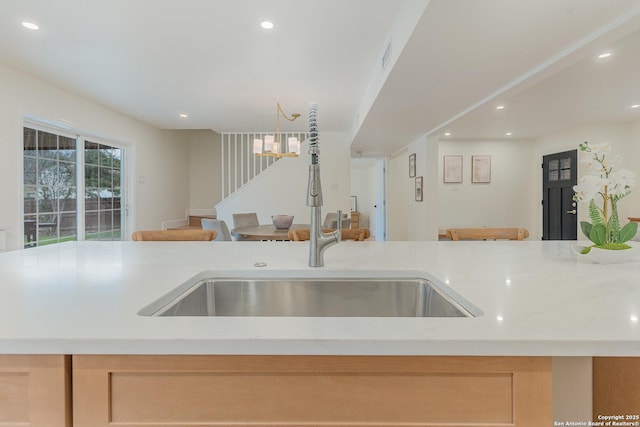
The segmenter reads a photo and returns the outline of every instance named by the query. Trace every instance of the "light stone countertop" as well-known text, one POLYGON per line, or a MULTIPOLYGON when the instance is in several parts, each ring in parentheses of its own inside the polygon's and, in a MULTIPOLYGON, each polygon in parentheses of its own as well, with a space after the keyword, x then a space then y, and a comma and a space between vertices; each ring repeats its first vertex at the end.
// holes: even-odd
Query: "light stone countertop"
POLYGON ((536 241, 458 242, 365 242, 342 242, 325 251, 325 268, 307 268, 308 242, 73 242, 24 250, 0 253, 0 354, 303 354, 326 355, 465 355, 640 356, 640 260, 623 264, 601 265, 577 258, 570 246, 573 242, 536 241), (322 276, 421 274, 435 276, 485 312, 477 318, 315 318, 293 317, 143 317, 137 311, 204 270, 223 274, 322 276), (264 268, 253 267, 256 262, 268 263, 264 268))

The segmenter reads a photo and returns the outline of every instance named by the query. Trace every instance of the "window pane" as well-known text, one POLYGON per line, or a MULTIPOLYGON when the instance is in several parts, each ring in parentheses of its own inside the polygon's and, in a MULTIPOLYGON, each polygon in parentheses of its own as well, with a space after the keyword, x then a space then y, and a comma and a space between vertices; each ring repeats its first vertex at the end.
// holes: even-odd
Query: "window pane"
POLYGON ((36 156, 36 151, 37 147, 36 142, 36 130, 29 128, 24 127, 23 131, 24 147, 24 155, 32 156, 36 156))
POLYGON ((559 173, 558 175, 558 170, 550 170, 549 173, 549 181, 557 181, 558 179, 559 173))
POLYGON ((99 163, 99 144, 87 141, 85 141, 85 150, 84 154, 85 158, 85 164, 98 165, 99 163))
POLYGON ((548 163, 548 168, 550 171, 559 169, 559 161, 557 160, 550 160, 548 163))
POLYGON ((94 233, 98 233, 99 229, 98 224, 98 212, 89 212, 85 213, 85 228, 86 238, 90 238, 88 236, 94 233))
POLYGON ((98 166, 86 165, 85 168, 85 187, 90 188, 99 188, 99 170, 98 166))
POLYGON ((96 211, 99 209, 98 200, 98 191, 94 189, 86 189, 85 192, 85 210, 88 211, 96 211))
POLYGON ((57 135, 46 132, 38 131, 38 157, 52 158, 55 159, 57 158, 58 146, 58 139, 57 135))
POLYGON ((37 184, 44 185, 53 186, 57 184, 58 176, 58 166, 57 161, 44 158, 40 158, 38 161, 38 175, 37 184))
POLYGON ((60 161, 59 164, 59 180, 57 185, 66 187, 71 186, 76 186, 76 167, 75 163, 65 162, 60 161))
POLYGON ((560 172, 560 180, 567 180, 571 178, 571 170, 569 169, 561 169, 560 172))
POLYGON ((121 163, 123 155, 123 150, 118 148, 112 148, 113 162, 113 167, 121 168, 121 163))
POLYGON ((111 168, 107 168, 104 167, 100 168, 100 186, 109 189, 111 189, 113 185, 113 181, 112 170, 111 168))
POLYGON ((35 246, 35 243, 31 244, 31 243, 36 241, 37 236, 36 233, 36 228, 37 224, 36 215, 25 215, 24 224, 24 237, 25 247, 29 246, 35 246))
POLYGON ((560 160, 560 168, 563 169, 567 169, 571 168, 571 158, 564 158, 560 160))
POLYGON ((104 145, 100 145, 100 165, 103 166, 111 167, 112 165, 112 148, 104 145))
POLYGON ((29 157, 25 156, 23 159, 24 171, 24 185, 35 185, 37 182, 37 160, 33 157, 29 157))
POLYGON ((60 136, 58 141, 59 147, 59 159, 65 161, 70 161, 75 163, 76 157, 76 139, 60 136))
POLYGON ((60 237, 62 241, 78 240, 75 238, 68 238, 71 237, 76 237, 77 223, 77 217, 76 212, 70 212, 68 213, 64 213, 60 215, 60 237))
POLYGON ((32 186, 25 186, 24 191, 24 214, 33 214, 37 213, 37 191, 36 187, 32 186))
POLYGON ((60 212, 67 212, 76 211, 77 195, 77 191, 75 187, 67 187, 61 189, 58 191, 59 209, 60 212))
MULTIPOLYGON (((121 228, 121 210, 114 210, 113 213, 113 226, 114 230, 118 230, 118 232, 121 228)), ((119 232, 118 235, 117 237, 119 237, 119 232)))
POLYGON ((58 214, 53 213, 55 214, 39 215, 37 228, 38 234, 38 245, 57 242, 58 238, 58 214))
POLYGON ((117 196, 116 196, 112 199, 113 201, 113 208, 114 210, 122 208, 121 207, 121 199, 119 195, 117 196))
POLYGON ((100 215, 100 230, 101 232, 106 231, 111 231, 113 228, 113 212, 111 211, 102 211, 100 215))
POLYGON ((38 212, 53 212, 57 211, 57 196, 55 191, 53 187, 48 187, 40 186, 38 194, 39 199, 38 202, 38 212))
POLYGON ((113 171, 113 185, 114 189, 116 189, 120 188, 121 184, 121 173, 119 170, 115 169, 113 171))
POLYGON ((109 210, 113 209, 113 203, 110 191, 106 189, 102 189, 100 193, 99 204, 99 208, 101 211, 105 210, 109 210))

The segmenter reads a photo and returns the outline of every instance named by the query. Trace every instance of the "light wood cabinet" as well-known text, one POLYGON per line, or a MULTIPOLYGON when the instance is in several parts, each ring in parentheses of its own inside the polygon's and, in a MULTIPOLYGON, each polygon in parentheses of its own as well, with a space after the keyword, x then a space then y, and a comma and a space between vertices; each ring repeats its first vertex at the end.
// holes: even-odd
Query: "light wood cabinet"
POLYGON ((60 355, 0 355, 0 425, 4 427, 72 427, 71 394, 71 357, 60 355))
MULTIPOLYGON (((0 355, 0 425, 7 427, 96 427, 117 424, 124 427, 196 424, 200 426, 227 426, 240 424, 300 426, 314 424, 374 426, 455 426, 506 425, 525 427, 551 424, 551 361, 545 357, 452 357, 280 356, 73 356, 73 394, 71 384, 71 355, 0 355)), ((640 404, 640 357, 593 357, 593 416, 612 414, 635 415, 640 404)))
POLYGON ((519 427, 537 427, 551 424, 551 359, 546 357, 411 357, 300 356, 80 356, 73 357, 73 406, 75 427, 101 427, 115 424, 126 427, 179 425, 218 426, 252 425, 261 426, 355 425, 360 426, 466 426, 507 425, 519 427))
MULTIPOLYGON (((593 357, 593 420, 598 422, 598 415, 618 415, 634 417, 640 416, 640 357, 593 357)), ((617 421, 640 423, 640 419, 618 419, 617 421)))

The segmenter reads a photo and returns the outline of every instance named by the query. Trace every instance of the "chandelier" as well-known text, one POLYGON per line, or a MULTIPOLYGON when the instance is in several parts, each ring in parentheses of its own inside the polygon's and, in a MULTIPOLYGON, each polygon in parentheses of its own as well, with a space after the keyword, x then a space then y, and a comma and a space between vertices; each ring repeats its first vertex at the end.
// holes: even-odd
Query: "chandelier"
POLYGON ((253 140, 253 153, 258 156, 269 156, 277 158, 286 157, 297 157, 300 153, 300 142, 297 137, 288 137, 285 146, 281 140, 280 129, 280 114, 287 120, 293 122, 301 115, 297 113, 293 113, 290 118, 282 109, 281 105, 277 101, 276 131, 274 135, 265 135, 264 140, 257 138, 253 140))

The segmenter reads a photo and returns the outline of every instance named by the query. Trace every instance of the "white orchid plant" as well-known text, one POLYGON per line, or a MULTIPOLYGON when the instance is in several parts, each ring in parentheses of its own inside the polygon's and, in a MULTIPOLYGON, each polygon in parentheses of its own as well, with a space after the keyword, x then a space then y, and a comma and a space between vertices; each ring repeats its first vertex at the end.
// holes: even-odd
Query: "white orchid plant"
POLYGON ((617 207, 619 200, 630 194, 631 190, 635 185, 635 172, 623 169, 613 172, 614 167, 620 162, 619 157, 610 157, 611 148, 608 143, 589 145, 588 141, 578 145, 582 154, 581 162, 586 163, 590 173, 583 176, 578 185, 574 186, 574 202, 588 202, 589 215, 591 222, 583 221, 580 224, 582 232, 595 244, 584 249, 582 253, 588 253, 592 246, 607 249, 627 249, 632 247, 625 243, 630 240, 636 235, 638 224, 632 221, 621 228, 617 207))

